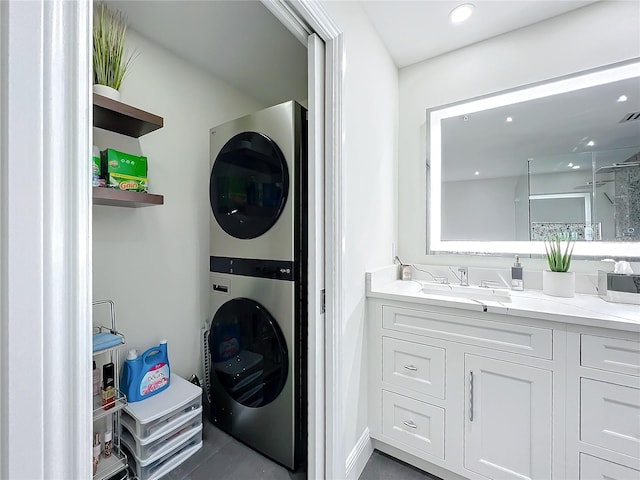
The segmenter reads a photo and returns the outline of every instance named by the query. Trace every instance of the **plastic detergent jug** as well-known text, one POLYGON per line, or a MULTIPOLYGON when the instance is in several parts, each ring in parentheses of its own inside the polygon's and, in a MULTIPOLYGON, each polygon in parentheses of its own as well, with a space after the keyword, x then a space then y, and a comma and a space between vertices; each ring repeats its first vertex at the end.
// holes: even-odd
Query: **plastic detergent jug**
POLYGON ((169 387, 170 373, 170 369, 167 352, 167 340, 161 340, 159 345, 146 350, 142 355, 138 356, 135 349, 129 351, 127 358, 124 364, 122 378, 120 384, 120 389, 127 397, 128 402, 137 402, 156 394, 169 387))

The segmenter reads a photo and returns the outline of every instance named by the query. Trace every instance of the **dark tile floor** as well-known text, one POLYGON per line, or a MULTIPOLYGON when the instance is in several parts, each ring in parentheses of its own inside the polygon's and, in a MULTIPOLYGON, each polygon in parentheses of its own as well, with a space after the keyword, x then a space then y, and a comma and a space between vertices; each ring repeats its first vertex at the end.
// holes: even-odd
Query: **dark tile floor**
MULTIPOLYGON (((204 419, 203 424, 203 446, 198 452, 181 465, 164 477, 167 480, 303 480, 307 477, 303 474, 295 474, 270 460, 213 426, 208 420, 204 419)), ((431 480, 436 478, 428 475, 423 472, 376 451, 375 451, 366 466, 359 480, 431 480)))
POLYGON ((390 457, 385 454, 375 450, 358 480, 440 480, 438 477, 432 476, 416 468, 390 457))

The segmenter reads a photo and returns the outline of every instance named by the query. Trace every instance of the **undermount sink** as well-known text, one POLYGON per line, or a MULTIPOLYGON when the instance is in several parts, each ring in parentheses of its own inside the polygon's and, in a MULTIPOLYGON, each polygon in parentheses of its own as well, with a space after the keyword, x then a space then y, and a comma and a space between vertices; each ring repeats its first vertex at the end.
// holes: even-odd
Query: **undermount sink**
POLYGON ((511 302, 511 292, 505 288, 483 287, 475 285, 464 286, 455 284, 446 284, 426 282, 422 282, 422 287, 421 291, 426 294, 441 295, 465 298, 475 300, 490 300, 500 302, 511 302))

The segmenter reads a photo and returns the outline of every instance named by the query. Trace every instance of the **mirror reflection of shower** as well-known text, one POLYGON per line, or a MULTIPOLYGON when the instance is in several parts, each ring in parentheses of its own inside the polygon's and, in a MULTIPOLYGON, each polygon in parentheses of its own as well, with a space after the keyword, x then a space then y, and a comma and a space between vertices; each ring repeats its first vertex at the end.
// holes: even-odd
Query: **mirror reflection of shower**
POLYGON ((602 150, 528 159, 529 209, 528 240, 542 240, 560 235, 582 241, 640 241, 640 145, 613 150, 602 150))

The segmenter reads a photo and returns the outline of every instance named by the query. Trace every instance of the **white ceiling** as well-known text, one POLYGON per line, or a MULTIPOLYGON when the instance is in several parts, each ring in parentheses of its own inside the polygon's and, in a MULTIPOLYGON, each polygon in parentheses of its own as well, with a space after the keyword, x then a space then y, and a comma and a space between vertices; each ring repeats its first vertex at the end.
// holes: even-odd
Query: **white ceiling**
MULTIPOLYGON (((123 12, 127 17, 130 27, 170 51, 267 104, 274 104, 290 99, 305 100, 307 96, 307 78, 306 49, 258 0, 207 0, 203 1, 109 0, 106 4, 123 12)), ((449 1, 429 0, 415 1, 393 0, 358 0, 399 68, 581 7, 594 1, 512 1, 470 0, 476 6, 474 14, 466 23, 455 26, 448 21, 448 14, 456 6, 469 0, 449 1)))
POLYGON ((591 1, 543 0, 502 1, 488 0, 424 0, 420 1, 390 0, 362 0, 361 3, 396 64, 400 68, 536 23, 595 2, 591 1), (448 19, 449 14, 457 5, 471 3, 476 6, 470 19, 461 24, 452 24, 448 19))
POLYGON ((178 56, 208 71, 215 76, 268 105, 272 105, 291 99, 302 101, 307 99, 307 49, 258 1, 158 1, 151 0, 121 1, 106 1, 107 5, 124 13, 131 28, 178 56))

